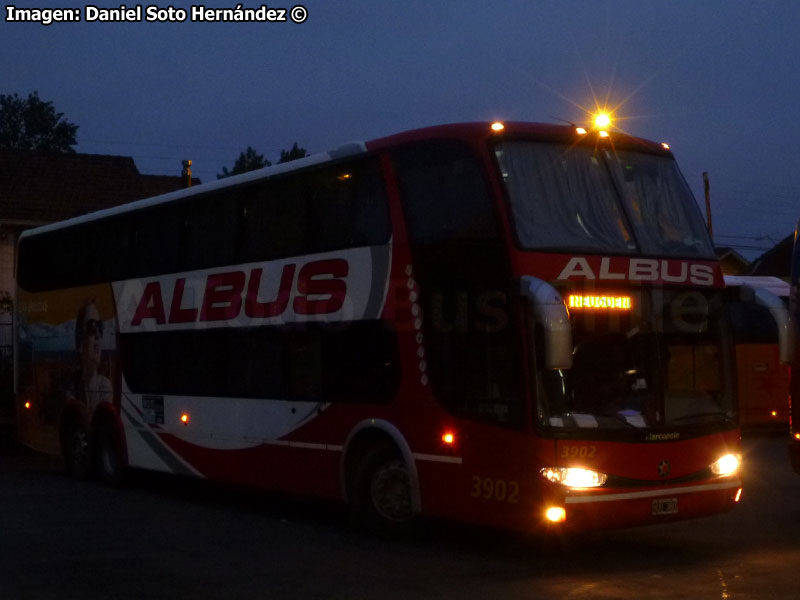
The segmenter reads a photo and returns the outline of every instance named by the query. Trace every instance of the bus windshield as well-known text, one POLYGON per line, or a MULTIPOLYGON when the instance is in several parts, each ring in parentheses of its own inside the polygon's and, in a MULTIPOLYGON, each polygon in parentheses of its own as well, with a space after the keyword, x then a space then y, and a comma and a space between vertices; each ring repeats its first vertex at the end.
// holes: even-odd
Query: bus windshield
POLYGON ((538 415, 540 425, 561 430, 578 429, 584 432, 589 429, 677 430, 693 426, 699 428, 736 423, 736 413, 733 386, 730 325, 719 293, 642 289, 632 296, 632 310, 627 315, 570 312, 574 335, 573 367, 566 370, 548 370, 539 365, 540 381, 538 415))
POLYGON ((694 198, 673 160, 669 157, 588 147, 524 141, 509 141, 498 144, 495 150, 508 193, 517 238, 522 249, 640 255, 693 258, 714 258, 713 249, 694 198))

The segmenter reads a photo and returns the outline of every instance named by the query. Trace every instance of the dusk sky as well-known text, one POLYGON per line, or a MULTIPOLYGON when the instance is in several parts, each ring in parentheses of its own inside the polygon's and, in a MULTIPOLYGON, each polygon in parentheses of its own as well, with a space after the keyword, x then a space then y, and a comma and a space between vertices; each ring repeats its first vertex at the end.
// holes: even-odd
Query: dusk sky
MULTIPOLYGON (((295 142, 312 153, 417 127, 444 123, 500 119, 543 122, 582 121, 596 102, 618 107, 619 127, 629 134, 669 143, 703 211, 702 172, 709 172, 715 242, 753 258, 791 232, 800 214, 800 151, 797 146, 800 96, 800 1, 731 2, 727 0, 503 0, 421 1, 301 0, 308 13, 304 23, 199 23, 105 22, 41 24, 8 22, 7 1, 0 22, 0 93, 26 96, 34 90, 79 127, 77 152, 132 156, 142 173, 179 175, 182 159, 193 159, 193 175, 209 183, 249 145, 273 162, 295 142)), ((19 8, 78 8, 85 17, 87 2, 13 2, 19 8)), ((206 8, 234 8, 236 3, 208 0, 206 8)), ((290 9, 296 4, 279 2, 269 7, 290 9)), ((119 7, 120 3, 97 2, 98 7, 119 7)), ((189 9, 191 3, 173 2, 172 6, 189 9)))

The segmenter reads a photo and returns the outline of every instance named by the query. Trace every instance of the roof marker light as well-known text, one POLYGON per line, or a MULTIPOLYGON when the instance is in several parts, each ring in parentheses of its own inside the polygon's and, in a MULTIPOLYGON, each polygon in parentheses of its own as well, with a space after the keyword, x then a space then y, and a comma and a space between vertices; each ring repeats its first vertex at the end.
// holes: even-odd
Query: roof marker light
POLYGON ((598 133, 601 138, 605 138, 609 137, 609 133, 608 132, 604 130, 600 130, 598 133))
POLYGON ((598 128, 603 129, 608 128, 611 124, 611 117, 606 113, 598 113, 594 119, 594 125, 598 128))
POLYGON ((661 145, 664 149, 668 150, 670 149, 670 145, 668 143, 664 142, 662 142, 661 145))
POLYGON ((585 128, 581 127, 577 127, 576 129, 576 133, 580 135, 584 135, 588 132, 587 131, 585 128))
POLYGON ((503 123, 499 121, 497 121, 492 123, 490 127, 493 132, 499 132, 503 131, 505 127, 503 123))

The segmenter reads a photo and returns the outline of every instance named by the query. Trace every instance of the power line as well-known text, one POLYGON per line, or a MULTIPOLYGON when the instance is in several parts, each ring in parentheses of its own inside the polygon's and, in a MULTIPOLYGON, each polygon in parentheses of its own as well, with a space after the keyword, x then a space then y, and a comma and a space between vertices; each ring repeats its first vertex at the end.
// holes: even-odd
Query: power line
MULTIPOLYGON (((157 143, 129 142, 105 140, 81 140, 78 144, 86 143, 110 145, 131 146, 169 148, 183 148, 201 150, 226 151, 241 151, 241 147, 225 146, 207 146, 192 144, 169 144, 157 143)), ((266 151, 279 151, 283 148, 277 147, 267 147, 266 151)))

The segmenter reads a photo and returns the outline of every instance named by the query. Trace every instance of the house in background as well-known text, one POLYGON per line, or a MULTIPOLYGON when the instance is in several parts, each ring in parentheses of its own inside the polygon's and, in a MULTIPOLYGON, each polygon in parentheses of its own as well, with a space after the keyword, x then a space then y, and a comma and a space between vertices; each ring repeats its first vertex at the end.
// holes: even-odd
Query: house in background
POLYGON ((754 260, 749 274, 756 276, 773 276, 781 278, 785 281, 789 281, 791 270, 791 262, 794 239, 794 233, 792 232, 773 247, 754 260))
POLYGON ((0 150, 0 296, 5 292, 13 294, 15 253, 16 243, 20 233, 25 229, 58 221, 186 187, 186 182, 182 176, 141 175, 131 157, 65 153, 43 153, 0 150))
POLYGON ((23 230, 180 189, 200 182, 187 176, 141 175, 131 157, 66 153, 50 153, 0 150, 0 427, 4 416, 11 406, 12 316, 10 309, 15 287, 14 272, 17 240, 23 230))
POLYGON ((716 246, 715 251, 716 255, 719 260, 722 271, 725 275, 734 275, 736 276, 748 274, 750 267, 750 262, 738 252, 732 248, 728 247, 716 246))

